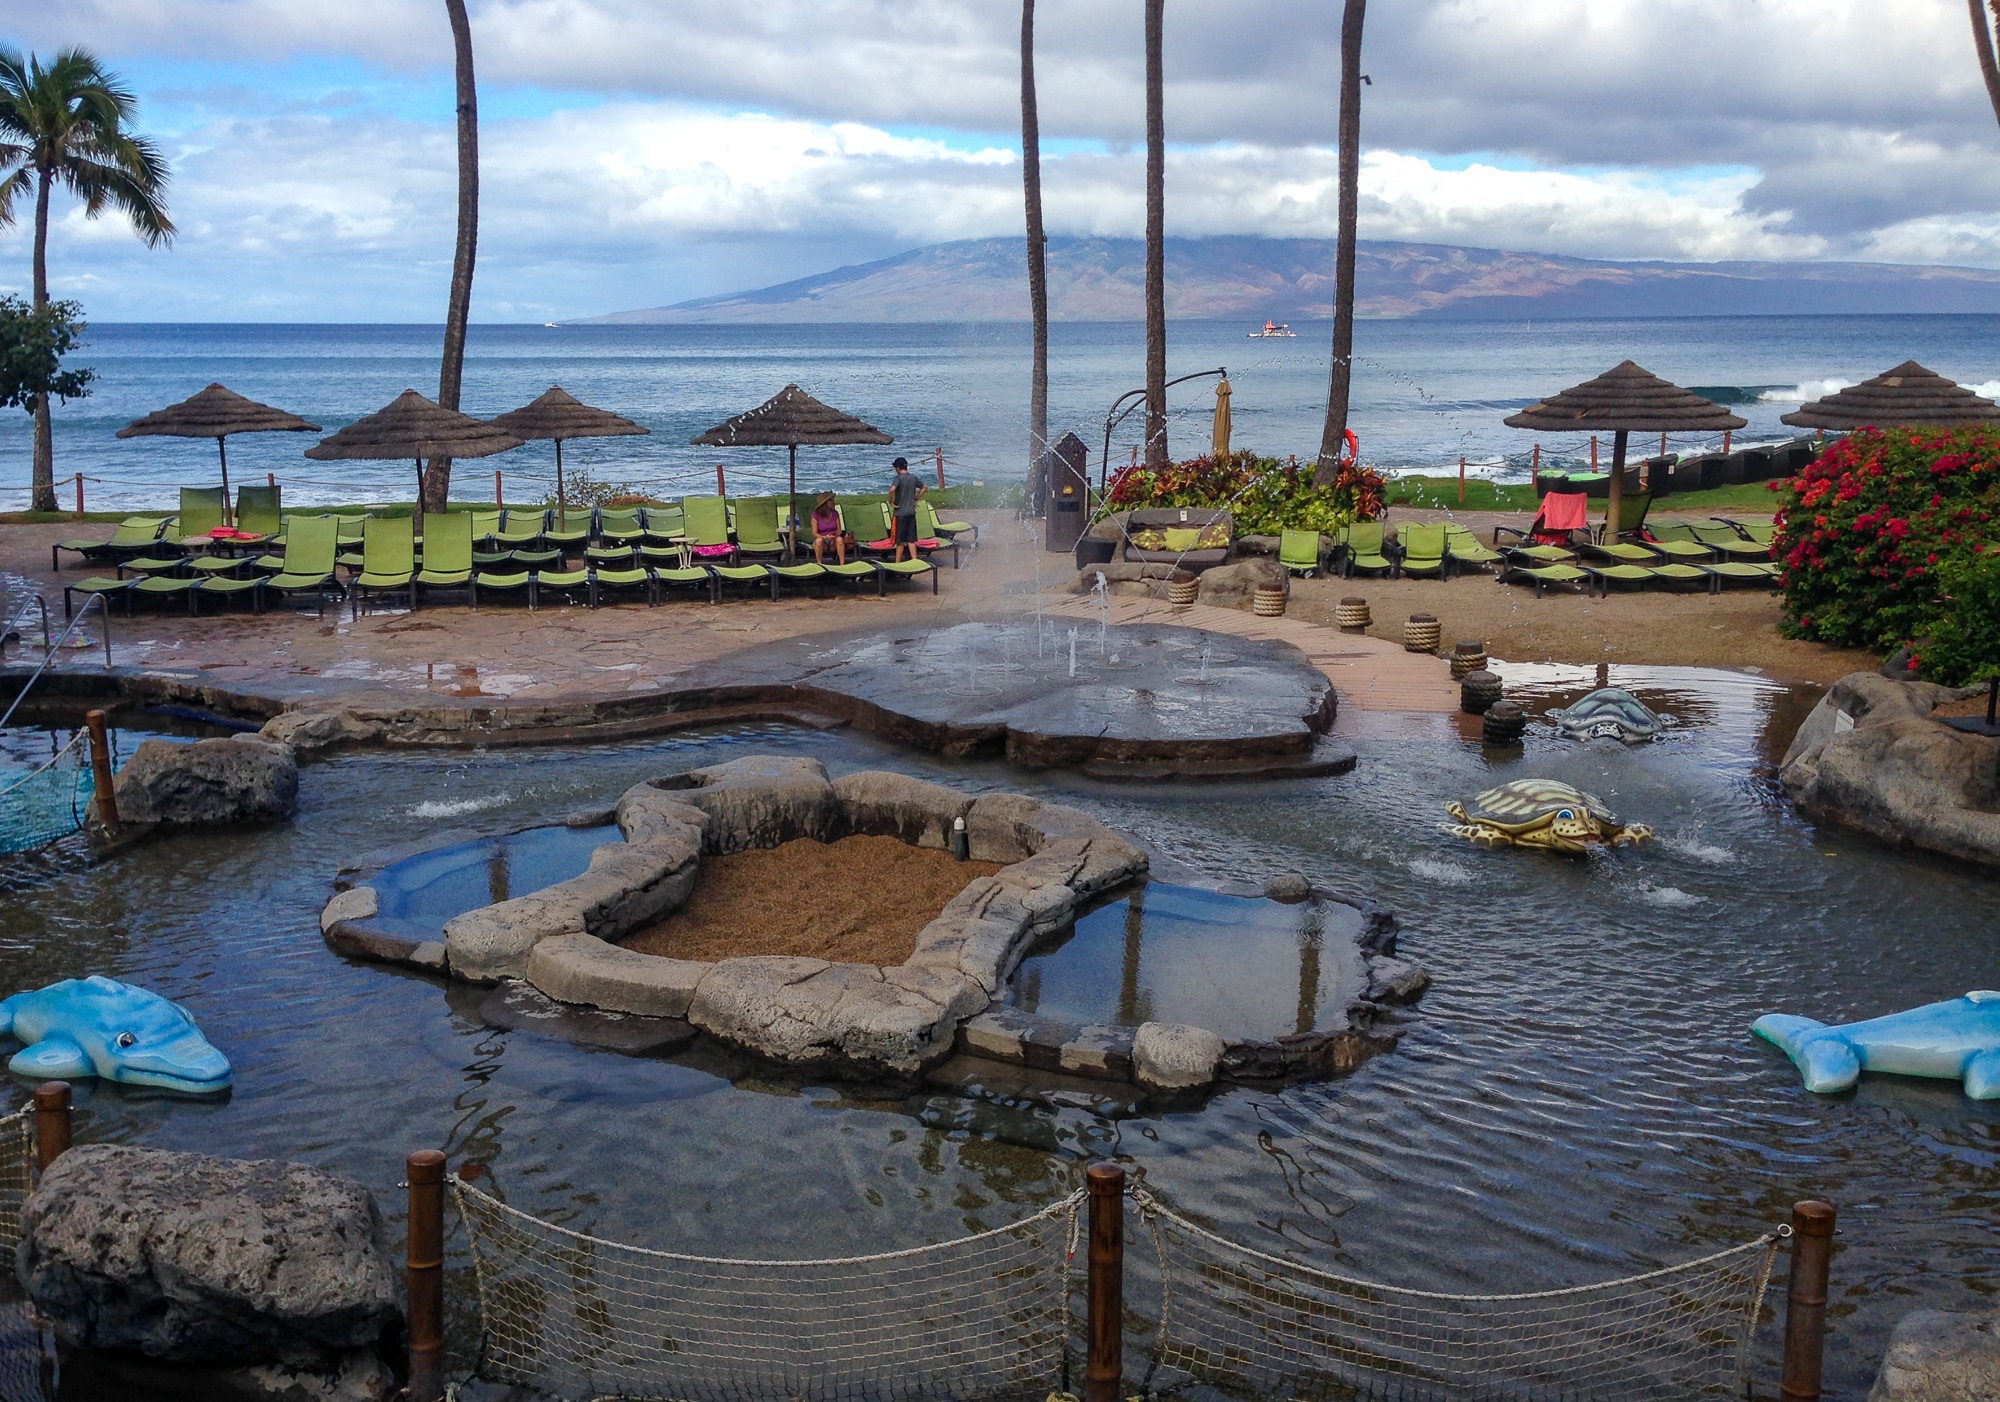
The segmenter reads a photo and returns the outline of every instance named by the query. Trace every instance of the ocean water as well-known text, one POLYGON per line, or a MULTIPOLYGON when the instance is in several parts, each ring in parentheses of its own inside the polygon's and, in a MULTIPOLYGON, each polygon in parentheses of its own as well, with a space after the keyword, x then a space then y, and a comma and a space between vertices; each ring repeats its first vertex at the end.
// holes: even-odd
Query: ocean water
MULTIPOLYGON (((895 448, 818 448, 801 453, 801 483, 849 490, 880 482, 896 452, 918 461, 943 450, 948 480, 1018 480, 1027 457, 1028 327, 1014 324, 795 326, 475 326, 470 333, 462 405, 482 417, 521 405, 553 383, 648 426, 651 435, 566 444, 565 464, 592 477, 668 495, 714 490, 714 465, 725 461, 731 493, 773 490, 785 480, 782 449, 696 449, 688 439, 793 382, 894 435, 895 448)), ((1935 315, 1706 318, 1521 322, 1373 321, 1359 324, 1351 417, 1366 460, 1387 470, 1454 469, 1462 454, 1482 476, 1521 477, 1536 441, 1552 466, 1588 458, 1588 436, 1531 435, 1503 427, 1504 415, 1627 359, 1727 404, 1750 422, 1741 442, 1789 436, 1777 417, 1802 401, 1912 358, 1987 394, 2000 390, 2000 317, 1935 315)), ((330 431, 380 407, 407 387, 434 394, 441 332, 436 326, 94 324, 79 358, 100 374, 92 397, 57 409, 57 477, 82 473, 91 509, 171 506, 176 486, 215 481, 215 449, 207 440, 115 439, 118 427, 215 381, 301 414, 330 431)), ((1326 394, 1330 325, 1299 324, 1297 339, 1248 339, 1244 322, 1177 322, 1169 328, 1169 376, 1227 367, 1237 445, 1279 455, 1316 453, 1326 394)), ((1122 393, 1143 385, 1143 328, 1136 323, 1058 324, 1051 334, 1051 427, 1076 431, 1101 458, 1107 412, 1122 393)), ((301 456, 317 435, 259 434, 231 440, 232 481, 278 476, 293 504, 409 498, 413 469, 399 462, 316 463, 301 456)), ((542 442, 459 468, 457 495, 484 500, 501 469, 510 501, 540 500, 553 489, 552 447, 542 442)), ((1209 442, 1214 380, 1200 379, 1171 391, 1170 449, 1185 457, 1209 442)), ((0 508, 25 506, 29 469, 28 417, 0 414, 0 508)), ((1140 437, 1137 412, 1112 432, 1110 460, 1125 461, 1140 437)), ((1686 435, 1669 446, 1687 452, 1704 445, 1686 435)))

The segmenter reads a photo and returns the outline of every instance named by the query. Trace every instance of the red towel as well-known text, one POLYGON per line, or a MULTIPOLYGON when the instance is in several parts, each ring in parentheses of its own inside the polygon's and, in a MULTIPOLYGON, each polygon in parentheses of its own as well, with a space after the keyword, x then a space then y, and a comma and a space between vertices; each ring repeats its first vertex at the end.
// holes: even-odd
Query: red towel
POLYGON ((1564 532, 1585 528, 1588 523, 1588 497, 1583 493, 1551 493, 1543 497, 1541 516, 1543 529, 1564 532))

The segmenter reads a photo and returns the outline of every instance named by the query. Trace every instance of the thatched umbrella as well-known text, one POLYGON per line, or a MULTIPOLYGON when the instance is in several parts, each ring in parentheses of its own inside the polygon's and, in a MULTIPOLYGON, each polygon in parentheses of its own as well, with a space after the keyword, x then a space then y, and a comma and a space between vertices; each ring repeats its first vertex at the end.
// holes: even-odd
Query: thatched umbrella
POLYGON ((797 494, 796 452, 799 445, 892 444, 893 437, 854 417, 825 404, 793 383, 765 402, 690 440, 697 446, 786 446, 789 451, 788 523, 791 528, 788 540, 796 540, 797 494))
POLYGON ((163 436, 216 439, 220 458, 225 520, 232 520, 226 454, 226 436, 240 433, 274 431, 320 431, 320 426, 286 411, 248 399, 218 383, 212 383, 192 397, 139 418, 117 432, 116 437, 163 436))
POLYGON ((525 440, 553 439, 557 472, 558 511, 561 524, 566 526, 566 499, 563 474, 562 443, 568 438, 646 435, 650 430, 622 416, 580 402, 558 386, 553 386, 526 406, 494 417, 487 422, 525 440))
POLYGON ((1860 384, 1848 387, 1781 416, 1783 423, 1806 428, 1843 430, 1910 425, 1939 425, 2000 420, 2000 406, 1911 360, 1860 384))
POLYGON ((335 432, 304 453, 313 460, 385 460, 409 457, 415 461, 417 474, 416 512, 421 516, 423 460, 431 457, 478 458, 520 447, 524 440, 501 428, 441 406, 412 390, 406 390, 385 408, 335 432))
POLYGON ((1702 432, 1744 428, 1746 421, 1703 397, 1659 378, 1628 359, 1595 379, 1563 391, 1503 420, 1508 426, 1550 432, 1608 430, 1615 433, 1613 459, 1609 480, 1606 522, 1606 543, 1616 542, 1629 431, 1702 432))

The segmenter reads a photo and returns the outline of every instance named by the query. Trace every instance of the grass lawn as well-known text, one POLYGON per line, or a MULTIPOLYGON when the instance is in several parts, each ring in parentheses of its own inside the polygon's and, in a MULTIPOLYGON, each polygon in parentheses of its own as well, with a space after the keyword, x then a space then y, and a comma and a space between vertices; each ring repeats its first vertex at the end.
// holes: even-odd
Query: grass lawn
MULTIPOLYGON (((1400 477, 1388 482, 1384 498, 1390 506, 1401 506, 1533 513, 1538 500, 1529 484, 1497 484, 1481 479, 1467 479, 1464 502, 1458 501, 1459 482, 1455 477, 1400 477)), ((1705 513, 1731 511, 1762 515, 1772 513, 1789 500, 1788 492, 1770 490, 1768 483, 1751 483, 1695 492, 1675 493, 1657 502, 1655 509, 1665 512, 1705 513)), ((1592 511, 1602 513, 1602 500, 1592 500, 1592 511)))

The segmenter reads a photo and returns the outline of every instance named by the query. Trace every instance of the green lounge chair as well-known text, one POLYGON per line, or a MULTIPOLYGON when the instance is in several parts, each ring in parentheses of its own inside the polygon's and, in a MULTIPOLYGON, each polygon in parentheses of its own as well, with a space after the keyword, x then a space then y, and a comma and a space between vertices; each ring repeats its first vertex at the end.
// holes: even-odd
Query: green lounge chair
POLYGON ((1480 543, 1470 529, 1454 523, 1447 523, 1444 528, 1446 535, 1446 557, 1451 566, 1460 571, 1466 568, 1483 569, 1499 562, 1504 558, 1500 552, 1480 543))
POLYGON ((1760 521, 1744 521, 1723 517, 1710 518, 1729 527, 1746 540, 1762 545, 1768 551, 1775 542, 1775 519, 1767 519, 1760 521))
POLYGON ((1659 561, 1661 554, 1643 542, 1644 524, 1652 499, 1651 492, 1640 492, 1621 497, 1619 520, 1612 540, 1586 540, 1578 545, 1579 552, 1588 559, 1624 564, 1650 565, 1659 561))
POLYGON ((669 568, 689 568, 688 551, 685 543, 671 544, 658 544, 649 542, 638 547, 637 557, 648 566, 656 569, 669 568))
POLYGON ((817 562, 807 559, 795 564, 771 564, 766 566, 772 576, 774 598, 781 597, 781 585, 790 584, 802 588, 811 584, 824 582, 831 577, 827 567, 817 562))
POLYGON ((577 596, 588 606, 591 598, 590 569, 582 567, 565 570, 544 570, 530 576, 531 584, 529 598, 531 608, 540 608, 542 595, 545 590, 559 594, 577 596))
POLYGON ((225 500, 222 489, 218 488, 182 488, 180 492, 179 529, 181 533, 178 543, 186 549, 208 548, 214 544, 211 533, 225 525, 225 500))
POLYGON ((1643 589, 1653 587, 1677 589, 1699 588, 1714 593, 1716 581, 1710 569, 1706 567, 1673 563, 1649 566, 1628 564, 1588 564, 1580 566, 1591 579, 1586 593, 1607 595, 1614 584, 1643 589))
POLYGON ((859 550, 871 555, 891 555, 895 549, 891 534, 886 508, 881 502, 848 500, 840 503, 838 508, 844 528, 853 534, 859 550))
POLYGON ((1278 561, 1288 572, 1302 573, 1310 577, 1318 577, 1323 564, 1322 553, 1322 535, 1318 532, 1284 528, 1281 533, 1278 561))
POLYGON ((597 513, 596 535, 600 545, 609 547, 626 546, 636 547, 645 537, 647 532, 637 508, 612 509, 601 507, 597 513))
POLYGON ((645 527, 644 544, 655 547, 677 546, 684 542, 686 534, 685 515, 681 507, 661 507, 643 508, 642 517, 645 527))
POLYGON ((548 513, 544 510, 507 509, 503 511, 500 524, 494 535, 495 544, 514 550, 526 549, 533 550, 540 548, 548 522, 548 513))
POLYGON ((567 552, 583 547, 589 541, 596 513, 588 508, 570 508, 564 507, 549 512, 542 534, 543 545, 567 552))
POLYGON ((593 568, 625 569, 634 567, 638 557, 638 548, 629 543, 615 541, 604 544, 586 547, 584 557, 588 565, 593 568))
POLYGON ((780 529, 781 502, 776 498, 759 497, 740 500, 736 504, 736 542, 739 560, 745 557, 775 558, 783 556, 788 548, 780 529))
POLYGON ((726 502, 721 497, 688 497, 684 503, 686 541, 689 552, 694 561, 710 565, 733 565, 737 559, 735 547, 729 537, 726 502))
POLYGON ((188 577, 192 572, 194 561, 184 554, 172 553, 142 555, 116 561, 114 572, 121 577, 129 573, 135 577, 149 577, 159 575, 173 575, 188 577))
MULTIPOLYGON (((282 519, 283 528, 278 534, 268 538, 263 542, 264 546, 280 553, 269 553, 259 556, 251 563, 253 568, 269 573, 281 573, 284 568, 284 557, 282 553, 289 543, 290 530, 294 521, 311 520, 334 521, 329 513, 312 513, 300 512, 287 514, 282 519)), ((338 528, 336 523, 335 534, 338 545, 338 528)))
POLYGON ((1738 562, 1770 562, 1771 547, 1745 538, 1730 527, 1719 524, 1691 524, 1690 529, 1694 537, 1713 551, 1717 559, 1738 562))
MULTIPOLYGON (((944 520, 937 517, 933 508, 933 516, 936 534, 942 535, 956 543, 958 537, 966 535, 971 536, 970 543, 976 550, 979 543, 979 527, 973 523, 962 520, 944 520)), ((920 499, 920 511, 928 503, 920 499)))
POLYGON ((766 588, 775 602, 778 594, 777 577, 772 574, 768 566, 761 562, 741 565, 711 565, 710 568, 715 577, 718 598, 723 587, 729 584, 743 585, 747 589, 766 588))
POLYGON ((423 559, 413 582, 412 608, 420 607, 425 589, 466 588, 470 597, 473 562, 472 514, 461 511, 448 511, 443 513, 426 513, 423 519, 423 559))
POLYGON ((1717 592, 1731 584, 1740 584, 1755 587, 1773 587, 1778 583, 1781 568, 1776 561, 1734 560, 1717 560, 1703 567, 1715 578, 1717 592))
POLYGON ((662 592, 670 588, 697 589, 706 594, 711 605, 718 601, 718 593, 714 576, 706 567, 681 565, 654 565, 653 572, 655 583, 662 592))
POLYGON ((151 554, 162 547, 161 537, 167 518, 131 517, 120 523, 109 540, 99 541, 74 539, 52 544, 52 572, 60 572, 59 552, 78 553, 87 564, 116 563, 122 559, 151 554))
POLYGON ((1526 564, 1511 559, 1498 578, 1501 583, 1528 583, 1534 586, 1538 597, 1551 587, 1570 586, 1588 581, 1589 577, 1585 571, 1571 564, 1557 563, 1542 565, 1526 564))
POLYGON ((1441 524, 1410 524, 1399 528, 1397 543, 1397 574, 1445 578, 1447 566, 1445 529, 1441 524))
MULTIPOLYGON (((471 606, 476 609, 482 601, 482 595, 493 596, 487 600, 516 595, 532 609, 536 606, 538 595, 538 582, 536 574, 523 569, 476 569, 468 585, 468 595, 471 606)), ((513 557, 511 552, 503 558, 503 563, 512 564, 513 557)))
POLYGON ((258 541, 237 540, 235 544, 249 546, 278 535, 282 529, 282 488, 275 485, 245 485, 238 488, 235 522, 236 530, 258 537, 258 541))
POLYGON ((880 560, 874 562, 878 569, 878 595, 884 593, 887 579, 891 577, 913 580, 926 576, 930 578, 934 595, 939 592, 939 570, 930 561, 920 558, 913 560, 880 560))
POLYGON ((1391 576, 1395 566, 1384 552, 1384 525, 1380 522, 1355 522, 1342 527, 1336 532, 1333 554, 1334 565, 1342 578, 1350 578, 1357 569, 1391 576))
POLYGON ((1684 523, 1667 523, 1651 527, 1643 541, 1648 547, 1676 563, 1700 565, 1708 563, 1715 558, 1715 553, 1695 536, 1692 527, 1684 523))
POLYGON ((132 610, 132 589, 137 580, 119 577, 91 576, 64 586, 65 621, 73 618, 74 594, 103 596, 106 600, 105 607, 108 613, 110 598, 115 595, 123 599, 126 615, 130 617, 132 610))
POLYGON ((380 593, 407 592, 415 607, 415 574, 414 519, 407 517, 371 518, 365 523, 359 572, 350 582, 354 616, 358 620, 369 597, 380 593))
POLYGON ((546 569, 561 569, 564 562, 563 552, 558 548, 517 549, 511 551, 506 562, 509 572, 536 572, 546 569))
POLYGON ((590 572, 589 603, 592 608, 599 607, 602 594, 607 591, 638 589, 644 592, 649 607, 658 605, 658 592, 653 572, 643 568, 618 570, 597 569, 590 572))
MULTIPOLYGON (((263 588, 287 595, 310 592, 317 596, 320 617, 324 616, 326 598, 330 592, 338 600, 344 592, 335 577, 335 563, 338 552, 338 523, 331 517, 294 518, 288 527, 283 570, 278 574, 262 581, 263 588)), ((235 583, 231 581, 212 581, 218 583, 235 583)))
POLYGON ((950 550, 954 570, 960 567, 960 547, 952 534, 943 530, 934 509, 926 499, 919 499, 917 506, 917 527, 919 538, 917 543, 920 554, 926 557, 943 550, 950 550))

